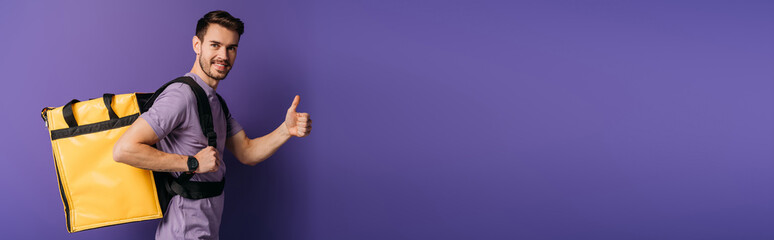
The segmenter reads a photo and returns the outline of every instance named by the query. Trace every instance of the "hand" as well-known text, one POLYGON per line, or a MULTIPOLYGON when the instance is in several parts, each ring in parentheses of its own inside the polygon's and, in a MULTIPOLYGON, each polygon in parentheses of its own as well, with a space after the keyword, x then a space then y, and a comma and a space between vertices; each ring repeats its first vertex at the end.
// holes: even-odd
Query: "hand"
POLYGON ((297 113, 296 109, 300 101, 300 96, 296 95, 291 106, 287 111, 286 118, 284 123, 288 131, 291 136, 302 137, 308 136, 310 134, 312 126, 311 127, 312 121, 308 113, 297 113))
POLYGON ((211 146, 207 146, 194 156, 199 162, 199 166, 195 173, 201 173, 214 172, 218 170, 219 166, 219 155, 217 149, 211 146))

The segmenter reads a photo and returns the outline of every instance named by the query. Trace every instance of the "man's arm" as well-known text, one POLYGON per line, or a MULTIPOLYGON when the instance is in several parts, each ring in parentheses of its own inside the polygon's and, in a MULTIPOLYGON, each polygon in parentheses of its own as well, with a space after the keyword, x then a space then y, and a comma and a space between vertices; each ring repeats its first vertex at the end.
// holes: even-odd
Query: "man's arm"
MULTIPOLYGON (((113 151, 113 157, 116 162, 124 163, 139 168, 167 172, 181 172, 188 171, 187 161, 188 156, 166 153, 161 151, 151 146, 159 141, 155 133, 147 121, 142 118, 138 118, 119 139, 115 145, 113 151)), ((199 168, 195 171, 198 173, 211 172, 218 169, 217 164, 218 153, 215 148, 209 146, 198 153, 194 156, 199 162, 199 168)))
POLYGON ((253 166, 273 155, 291 136, 302 137, 308 136, 311 131, 311 120, 308 113, 297 113, 296 109, 300 100, 300 96, 296 96, 291 106, 287 112, 285 121, 280 126, 270 133, 262 137, 253 139, 249 139, 244 131, 241 131, 227 139, 226 147, 234 154, 241 163, 253 166))
POLYGON ((248 138, 243 130, 231 137, 227 139, 227 143, 226 147, 232 152, 241 163, 252 166, 266 159, 272 155, 291 137, 287 131, 284 123, 272 132, 262 137, 251 139, 248 138))

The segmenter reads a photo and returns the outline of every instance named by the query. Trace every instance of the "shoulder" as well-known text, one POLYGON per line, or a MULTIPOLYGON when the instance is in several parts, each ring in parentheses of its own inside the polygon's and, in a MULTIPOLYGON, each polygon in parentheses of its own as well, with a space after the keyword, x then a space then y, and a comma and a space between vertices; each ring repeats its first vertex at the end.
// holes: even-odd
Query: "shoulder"
POLYGON ((166 87, 158 97, 154 105, 161 102, 166 103, 177 105, 182 107, 190 103, 195 103, 196 99, 190 86, 186 84, 182 83, 174 83, 166 87))
POLYGON ((196 101, 191 89, 188 85, 181 83, 174 83, 167 86, 159 95, 152 104, 148 111, 139 116, 146 120, 156 134, 160 140, 165 137, 174 130, 190 119, 196 106, 196 101))

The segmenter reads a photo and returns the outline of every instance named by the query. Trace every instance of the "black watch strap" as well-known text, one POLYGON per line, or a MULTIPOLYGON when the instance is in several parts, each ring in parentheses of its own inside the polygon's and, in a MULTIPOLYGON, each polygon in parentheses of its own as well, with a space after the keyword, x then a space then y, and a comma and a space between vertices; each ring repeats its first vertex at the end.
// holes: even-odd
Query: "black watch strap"
POLYGON ((198 161, 195 157, 192 156, 188 156, 187 164, 188 166, 188 172, 186 173, 192 173, 196 170, 197 170, 199 166, 199 162, 198 161))

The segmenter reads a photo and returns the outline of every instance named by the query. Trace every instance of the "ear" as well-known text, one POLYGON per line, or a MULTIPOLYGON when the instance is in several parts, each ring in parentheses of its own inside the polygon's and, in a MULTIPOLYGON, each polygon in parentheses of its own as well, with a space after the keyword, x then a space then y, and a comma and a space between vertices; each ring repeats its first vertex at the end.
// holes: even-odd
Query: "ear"
POLYGON ((192 41, 192 46, 197 56, 198 55, 200 54, 200 47, 201 43, 200 39, 196 36, 194 34, 192 41))

